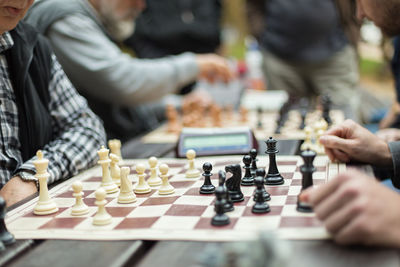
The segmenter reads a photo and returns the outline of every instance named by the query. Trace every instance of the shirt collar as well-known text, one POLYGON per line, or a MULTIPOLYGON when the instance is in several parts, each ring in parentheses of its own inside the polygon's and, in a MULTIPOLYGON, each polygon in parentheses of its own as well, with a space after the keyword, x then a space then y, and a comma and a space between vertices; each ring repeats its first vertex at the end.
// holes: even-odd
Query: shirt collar
POLYGON ((0 53, 1 53, 11 48, 14 44, 14 42, 10 33, 8 32, 6 32, 0 35, 0 53))

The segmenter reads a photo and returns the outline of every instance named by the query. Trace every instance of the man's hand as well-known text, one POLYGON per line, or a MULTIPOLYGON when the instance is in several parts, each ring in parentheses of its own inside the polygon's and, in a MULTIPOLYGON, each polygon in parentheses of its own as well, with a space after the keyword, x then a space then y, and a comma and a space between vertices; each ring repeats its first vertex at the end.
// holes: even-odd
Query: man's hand
POLYGON ((378 136, 378 137, 388 143, 388 142, 399 141, 400 139, 400 129, 394 128, 388 128, 380 130, 375 134, 378 136))
POLYGON ((375 179, 357 171, 350 171, 340 175, 326 184, 319 187, 307 189, 300 195, 300 200, 311 204, 317 216, 324 224, 328 231, 332 234, 335 241, 341 244, 354 244, 377 245, 400 247, 400 211, 399 207, 400 201, 400 195, 380 184, 375 179))
POLYGON ((36 182, 32 181, 23 181, 19 176, 15 176, 9 181, 8 181, 0 191, 0 195, 3 197, 6 202, 7 206, 10 206, 37 192, 36 182))
POLYGON ((334 127, 327 131, 320 139, 320 143, 325 146, 326 153, 332 161, 350 162, 350 160, 354 160, 370 164, 384 166, 388 166, 392 165, 392 157, 387 143, 358 124, 351 120, 347 120, 340 125, 334 127))
POLYGON ((223 58, 214 54, 205 54, 201 55, 197 55, 196 59, 199 67, 199 78, 203 78, 210 82, 213 82, 217 80, 221 80, 225 82, 229 82, 233 77, 233 75, 228 65, 227 61, 223 58))

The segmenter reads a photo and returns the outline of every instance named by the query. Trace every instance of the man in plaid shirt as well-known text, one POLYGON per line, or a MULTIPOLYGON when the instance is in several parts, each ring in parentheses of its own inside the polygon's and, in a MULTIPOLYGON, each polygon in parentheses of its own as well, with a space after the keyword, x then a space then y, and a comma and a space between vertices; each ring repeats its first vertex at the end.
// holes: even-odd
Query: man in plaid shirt
POLYGON ((66 76, 46 41, 31 27, 19 22, 32 4, 34 0, 0 0, 0 131, 1 139, 0 162, 0 194, 6 201, 9 206, 38 191, 34 167, 32 163, 35 154, 38 149, 42 150, 46 158, 50 161, 48 171, 50 175, 48 183, 52 183, 58 180, 70 177, 95 164, 97 157, 96 151, 105 141, 105 133, 101 122, 88 107, 85 99, 78 94, 66 76))

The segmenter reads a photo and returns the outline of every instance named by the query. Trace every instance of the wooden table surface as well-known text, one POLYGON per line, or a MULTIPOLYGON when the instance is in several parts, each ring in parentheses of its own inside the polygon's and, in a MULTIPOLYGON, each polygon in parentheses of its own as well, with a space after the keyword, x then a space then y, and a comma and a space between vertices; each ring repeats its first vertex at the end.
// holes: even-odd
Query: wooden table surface
MULTIPOLYGON (((94 266, 98 267, 107 266, 172 266, 176 267, 193 266, 198 266, 198 258, 209 243, 204 242, 154 241, 101 241, 51 240, 18 240, 16 244, 8 247, 6 251, 0 253, 0 265, 15 266, 94 266)), ((348 247, 339 246, 330 241, 287 241, 291 250, 288 265, 297 267, 322 266, 330 267, 339 266, 372 266, 389 267, 400 266, 400 255, 398 250, 386 248, 352 246, 348 247)), ((142 144, 138 139, 124 145, 122 152, 124 158, 146 158, 151 156, 164 157, 174 157, 174 145, 152 144, 142 144)), ((278 148, 281 155, 292 155, 296 153, 299 145, 299 141, 281 141, 278 148)), ((265 150, 261 142, 260 151, 265 150)))

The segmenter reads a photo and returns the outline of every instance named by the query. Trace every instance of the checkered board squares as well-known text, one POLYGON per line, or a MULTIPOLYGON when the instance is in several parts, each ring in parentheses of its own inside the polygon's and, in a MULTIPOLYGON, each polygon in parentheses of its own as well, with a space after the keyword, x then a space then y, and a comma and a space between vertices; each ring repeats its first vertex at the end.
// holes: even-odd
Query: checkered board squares
MULTIPOLYGON (((301 140, 305 139, 305 134, 303 130, 299 129, 301 122, 301 116, 297 109, 289 112, 287 120, 281 130, 281 134, 275 134, 274 132, 277 127, 277 121, 279 116, 278 112, 264 112, 262 115, 262 127, 258 127, 258 115, 256 111, 250 111, 248 115, 248 122, 241 122, 238 114, 229 119, 222 119, 223 127, 230 127, 247 126, 253 129, 255 136, 258 140, 264 140, 266 136, 273 136, 277 139, 290 139, 301 140)), ((179 135, 175 133, 171 133, 167 131, 167 125, 163 125, 141 138, 143 143, 177 143, 179 135)), ((322 115, 320 110, 307 113, 305 125, 313 126, 317 121, 321 119, 322 115)), ((330 114, 332 119, 332 126, 343 122, 345 118, 343 112, 339 110, 331 110, 330 114)), ((206 123, 206 127, 213 127, 211 120, 206 123)))
MULTIPOLYGON (((193 179, 187 179, 184 174, 187 168, 187 163, 185 159, 159 159, 159 164, 166 163, 170 166, 170 182, 175 188, 175 193, 170 195, 159 195, 156 187, 149 193, 142 195, 137 195, 137 201, 129 204, 121 204, 117 202, 118 193, 109 194, 106 198, 107 202, 106 208, 113 218, 111 224, 103 226, 95 226, 91 224, 97 209, 95 205, 95 191, 101 184, 101 170, 99 166, 91 169, 58 185, 50 190, 50 194, 59 207, 59 211, 54 214, 43 216, 36 216, 33 211, 37 198, 9 212, 6 218, 6 223, 9 230, 19 239, 71 239, 94 240, 181 240, 204 241, 229 241, 249 239, 256 237, 260 230, 273 231, 285 238, 294 239, 318 239, 329 238, 323 226, 313 213, 300 213, 296 211, 297 196, 301 189, 301 174, 298 169, 303 163, 301 158, 296 156, 278 156, 277 161, 279 170, 285 178, 285 184, 278 186, 267 186, 267 191, 271 194, 270 213, 258 215, 252 213, 254 186, 247 187, 242 186, 244 201, 235 204, 234 211, 227 213, 231 221, 229 225, 217 227, 211 225, 211 219, 214 215, 214 195, 201 195, 198 190, 203 183, 203 178, 193 179), (81 180, 83 184, 84 201, 89 207, 89 213, 83 216, 72 216, 70 212, 75 200, 72 195, 71 184, 77 180, 81 180)), ((345 166, 328 162, 328 158, 324 156, 318 156, 314 162, 317 170, 314 174, 314 184, 321 185, 338 173, 345 170, 345 166)), ((227 156, 197 159, 195 165, 199 169, 206 160, 213 165, 212 184, 218 185, 217 173, 229 164, 241 163, 242 156, 227 156)), ((147 159, 138 160, 125 160, 125 164, 131 167, 131 173, 129 177, 136 186, 138 180, 135 170, 135 165, 142 162, 148 167, 147 159)), ((268 171, 268 156, 259 156, 258 167, 265 167, 268 171)))

